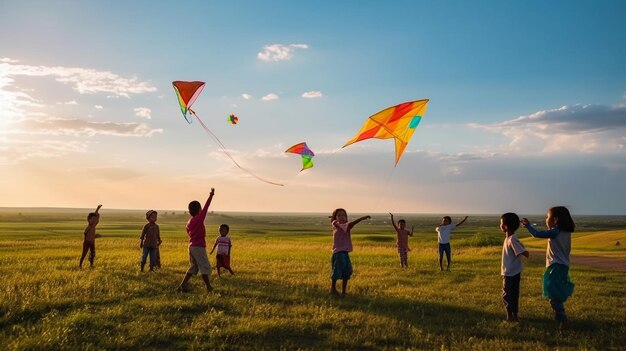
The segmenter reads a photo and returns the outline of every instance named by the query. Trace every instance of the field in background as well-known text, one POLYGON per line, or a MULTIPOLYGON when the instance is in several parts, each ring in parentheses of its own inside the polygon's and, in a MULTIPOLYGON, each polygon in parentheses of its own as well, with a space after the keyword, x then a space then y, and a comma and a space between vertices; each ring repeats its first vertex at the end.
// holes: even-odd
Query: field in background
MULTIPOLYGON (((209 242, 216 236, 219 223, 229 223, 233 242, 232 263, 237 276, 212 277, 216 291, 207 296, 198 277, 192 278, 193 292, 184 294, 174 292, 188 265, 184 225, 188 218, 183 212, 160 212, 158 221, 164 241, 162 248, 163 269, 155 273, 139 273, 139 235, 145 220, 142 211, 102 211, 95 269, 77 269, 88 210, 0 209, 0 349, 246 348, 251 349, 470 349, 624 349, 626 345, 626 293, 623 287, 626 274, 573 265, 571 272, 577 290, 567 305, 573 328, 561 334, 556 332, 549 305, 540 295, 544 258, 535 256, 525 261, 520 304, 521 324, 502 323, 500 261, 502 237, 496 216, 473 216, 453 233, 453 272, 437 272, 435 228, 440 216, 400 216, 415 226, 415 236, 410 239, 409 268, 401 271, 395 248, 395 237, 387 216, 380 215, 358 225, 353 232, 355 250, 351 257, 356 270, 345 298, 329 297, 331 233, 326 215, 211 214, 206 221, 209 242)), ((613 256, 624 256, 624 246, 613 245, 624 235, 626 217, 575 217, 579 230, 573 242, 575 250, 613 256)), ((529 219, 543 227, 544 216, 536 216, 529 219)), ((535 246, 535 239, 523 239, 529 247, 535 246)), ((536 247, 545 248, 545 241, 537 241, 536 247)), ((522 229, 519 236, 528 237, 522 229)))

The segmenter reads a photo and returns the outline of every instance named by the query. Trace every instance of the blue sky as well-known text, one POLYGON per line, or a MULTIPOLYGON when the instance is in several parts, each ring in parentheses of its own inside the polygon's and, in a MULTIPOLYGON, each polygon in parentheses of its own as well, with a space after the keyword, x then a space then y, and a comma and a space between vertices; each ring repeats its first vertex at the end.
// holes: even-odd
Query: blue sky
POLYGON ((565 205, 578 214, 622 214, 626 212, 626 31, 624 1, 427 2, 417 1, 315 1, 191 1, 183 2, 149 1, 0 1, 0 178, 1 206, 91 207, 99 202, 110 208, 183 209, 190 200, 204 197, 211 185, 217 187, 216 211, 302 211, 327 212, 341 206, 352 212, 484 213, 542 213, 553 205, 565 205), (368 140, 340 150, 370 114, 397 103, 429 97, 429 108, 397 168, 393 166, 393 143, 388 140, 368 140), (240 163, 260 176, 287 184, 281 188, 264 184, 235 168, 197 124, 189 125, 182 119, 171 84, 172 80, 203 80, 208 84, 193 107, 240 163), (316 152, 315 167, 300 174, 300 159, 282 151, 303 140, 316 152), (241 118, 235 127, 225 121, 230 112, 241 118))

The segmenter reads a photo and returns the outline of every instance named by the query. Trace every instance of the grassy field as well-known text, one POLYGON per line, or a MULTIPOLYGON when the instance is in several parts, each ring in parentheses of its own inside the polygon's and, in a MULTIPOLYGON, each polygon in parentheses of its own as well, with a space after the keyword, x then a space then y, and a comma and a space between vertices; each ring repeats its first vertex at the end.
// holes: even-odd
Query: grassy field
MULTIPOLYGON (((233 242, 232 265, 237 275, 212 276, 215 292, 207 295, 198 276, 191 279, 192 293, 174 292, 188 265, 184 227, 187 217, 184 213, 161 212, 158 220, 164 241, 161 250, 163 269, 154 273, 139 273, 138 237, 146 219, 140 211, 102 211, 95 269, 77 269, 87 211, 22 210, 2 209, 0 217, 0 349, 274 349, 363 349, 490 350, 497 349, 622 350, 626 348, 626 294, 624 273, 577 266, 570 268, 576 294, 565 304, 572 321, 571 329, 558 334, 548 302, 540 296, 544 257, 534 256, 526 260, 522 281, 519 324, 502 323, 500 260, 502 237, 496 216, 472 217, 453 233, 453 271, 438 272, 434 228, 439 222, 439 216, 400 216, 415 226, 415 236, 410 239, 409 268, 401 271, 394 244, 396 239, 386 216, 378 216, 357 226, 353 232, 354 251, 351 255, 355 270, 346 298, 329 297, 331 231, 325 215, 210 214, 206 220, 209 242, 215 237, 219 223, 229 223, 233 242)), ((624 235, 626 217, 576 217, 579 232, 573 242, 575 250, 613 256, 623 256, 625 243, 614 245, 624 235)), ((528 246, 535 245, 534 240, 524 239, 528 246)), ((542 216, 530 219, 543 224, 542 216)), ((543 240, 536 247, 546 248, 543 240)))

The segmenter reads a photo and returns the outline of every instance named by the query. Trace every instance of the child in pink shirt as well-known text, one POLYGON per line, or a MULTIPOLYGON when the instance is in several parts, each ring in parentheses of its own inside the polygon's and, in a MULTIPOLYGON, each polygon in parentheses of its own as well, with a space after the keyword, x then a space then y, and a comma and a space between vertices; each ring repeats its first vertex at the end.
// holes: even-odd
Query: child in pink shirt
POLYGON ((211 272, 211 268, 206 251, 206 231, 204 223, 208 209, 214 195, 214 188, 211 188, 210 194, 203 208, 198 201, 193 201, 189 203, 189 213, 192 217, 187 221, 186 229, 189 239, 189 258, 190 266, 183 280, 180 284, 177 290, 181 292, 185 292, 189 291, 188 282, 191 277, 199 272, 206 286, 207 291, 210 292, 213 290, 209 280, 209 276, 211 272))
POLYGON ((346 295, 347 284, 353 272, 349 254, 352 251, 351 230, 355 225, 363 220, 372 218, 369 216, 363 216, 352 222, 348 222, 347 212, 343 208, 339 208, 332 212, 331 221, 333 229, 333 246, 332 251, 333 253, 331 261, 332 266, 331 285, 330 294, 337 296, 339 294, 336 288, 336 283, 338 279, 342 279, 342 296, 346 295))
POLYGON ((401 265, 401 268, 408 267, 408 251, 410 251, 408 244, 408 236, 413 236, 413 229, 409 230, 406 229, 406 222, 404 219, 400 219, 396 225, 393 214, 390 212, 391 220, 392 224, 396 232, 397 236, 397 247, 401 265))

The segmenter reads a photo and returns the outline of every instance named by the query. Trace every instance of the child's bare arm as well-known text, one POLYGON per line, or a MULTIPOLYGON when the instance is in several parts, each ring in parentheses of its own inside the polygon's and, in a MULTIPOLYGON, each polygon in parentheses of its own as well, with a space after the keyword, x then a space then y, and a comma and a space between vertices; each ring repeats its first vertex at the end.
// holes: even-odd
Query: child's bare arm
POLYGON ((212 254, 215 249, 217 245, 217 241, 216 241, 213 246, 209 254, 212 254))
POLYGON ((371 219, 371 216, 367 215, 359 218, 349 223, 349 228, 351 228, 353 227, 360 222, 366 219, 371 219))
POLYGON ((215 189, 213 188, 212 187, 209 196, 205 205, 205 208, 208 208, 210 205, 212 201, 212 199, 215 193, 215 189))
POLYGON ((142 232, 140 238, 140 248, 143 248, 143 245, 146 233, 146 228, 144 225, 144 229, 143 227, 142 232))
POLYGON ((529 252, 527 251, 525 251, 520 254, 524 256, 527 258, 529 258, 529 252))
POLYGON ((99 210, 102 206, 102 204, 99 204, 96 209, 94 213, 98 215, 99 215, 99 211, 98 213, 99 210))
POLYGON ((398 231, 399 229, 396 224, 394 218, 394 217, 392 213, 388 213, 390 214, 392 224, 395 230, 398 231))
POLYGON ((408 235, 411 236, 413 236, 414 228, 414 226, 412 226, 410 231, 408 231, 408 235))
POLYGON ((456 225, 457 227, 463 224, 468 218, 468 216, 465 216, 463 220, 462 220, 458 223, 456 225))

